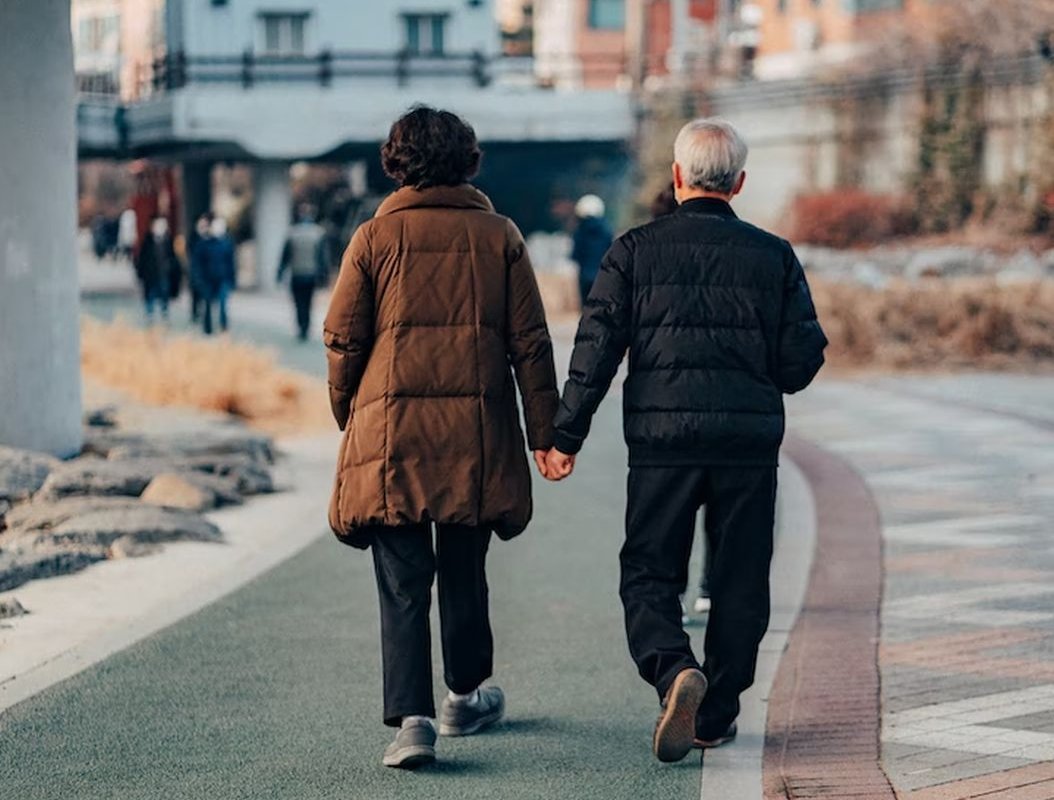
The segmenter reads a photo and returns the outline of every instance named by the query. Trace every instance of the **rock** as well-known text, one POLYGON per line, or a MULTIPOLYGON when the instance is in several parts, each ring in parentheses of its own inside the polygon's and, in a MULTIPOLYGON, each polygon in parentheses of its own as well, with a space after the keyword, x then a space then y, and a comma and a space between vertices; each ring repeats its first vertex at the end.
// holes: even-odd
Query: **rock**
POLYGON ((126 461, 112 461, 91 456, 87 456, 63 463, 51 472, 38 493, 43 500, 56 500, 64 497, 90 495, 138 497, 157 474, 171 470, 171 463, 163 459, 130 459, 126 461))
POLYGON ((137 508, 141 505, 137 499, 117 497, 70 497, 52 502, 38 501, 17 506, 8 513, 6 520, 8 529, 0 539, 0 544, 31 533, 51 530, 70 519, 81 515, 98 511, 114 511, 137 508))
POLYGON ((1042 264, 1045 276, 1050 278, 1054 278, 1054 249, 1051 249, 1044 252, 1039 258, 1041 264, 1042 264))
POLYGON ((11 590, 32 580, 67 574, 78 571, 105 558, 105 551, 100 549, 90 549, 72 550, 60 548, 32 547, 25 549, 0 551, 0 592, 11 590))
POLYGON ((6 514, 11 510, 12 506, 10 501, 6 499, 0 499, 0 533, 6 528, 6 514))
POLYGON ((161 550, 162 546, 157 543, 139 541, 135 537, 125 536, 113 541, 107 551, 107 558, 112 559, 135 558, 154 554, 161 550))
POLYGON ((230 479, 236 484, 238 492, 244 495, 250 495, 270 493, 275 491, 273 478, 269 470, 251 458, 243 456, 232 456, 224 458, 202 457, 190 459, 185 463, 188 467, 230 479))
POLYGON ((0 619, 5 619, 23 616, 29 613, 16 598, 9 598, 7 599, 0 599, 0 619))
MULTIPOLYGON (((164 507, 182 508, 187 510, 202 511, 226 505, 237 505, 243 502, 237 477, 231 477, 199 471, 184 471, 176 473, 163 473, 155 477, 144 491, 140 498, 143 502, 164 507)), ((250 489, 256 488, 258 494, 261 487, 249 485, 250 489)))
POLYGON ((1040 258, 1030 251, 1022 249, 1017 252, 1010 258, 1000 264, 996 278, 1004 283, 1018 283, 1035 281, 1043 278, 1045 274, 1045 268, 1040 258))
POLYGON ((218 527, 197 514, 182 510, 161 508, 140 503, 135 507, 91 511, 68 519, 51 529, 34 535, 34 543, 39 546, 107 548, 117 539, 128 537, 142 543, 160 543, 172 541, 192 541, 217 542, 222 540, 222 534, 218 527))
POLYGON ((245 456, 266 464, 274 463, 273 442, 267 437, 245 431, 205 428, 191 433, 148 434, 110 431, 89 431, 86 437, 85 452, 113 460, 126 460, 148 458, 181 458, 245 456))
POLYGON ((958 277, 984 274, 991 271, 995 264, 995 257, 990 253, 972 247, 960 246, 946 246, 921 249, 912 253, 904 268, 905 277, 914 280, 927 277, 958 277))
POLYGON ((111 405, 88 411, 84 417, 84 424, 89 427, 102 428, 115 428, 117 425, 117 415, 118 411, 117 407, 111 405))
POLYGON ((29 613, 21 603, 14 597, 0 600, 0 619, 7 619, 26 615, 29 613))
POLYGON ((0 446, 0 499, 13 501, 26 499, 39 490, 53 470, 62 463, 51 456, 39 453, 0 446))

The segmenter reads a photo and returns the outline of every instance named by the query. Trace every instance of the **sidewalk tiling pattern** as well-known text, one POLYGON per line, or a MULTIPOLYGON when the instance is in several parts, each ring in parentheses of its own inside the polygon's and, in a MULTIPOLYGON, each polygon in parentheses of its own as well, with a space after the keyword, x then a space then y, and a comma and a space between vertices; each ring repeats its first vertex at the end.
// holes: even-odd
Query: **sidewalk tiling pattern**
MULTIPOLYGON (((911 379, 871 385, 826 380, 790 403, 792 429, 849 460, 864 476, 878 504, 883 524, 885 577, 880 655, 883 712, 881 737, 883 766, 901 797, 910 800, 952 800, 982 796, 988 800, 1040 800, 1054 797, 1054 586, 1054 550, 1049 542, 1054 514, 1054 430, 1043 422, 962 401, 952 394, 928 399, 910 391, 911 379)), ((1003 390, 1029 379, 1006 377, 1003 390)))

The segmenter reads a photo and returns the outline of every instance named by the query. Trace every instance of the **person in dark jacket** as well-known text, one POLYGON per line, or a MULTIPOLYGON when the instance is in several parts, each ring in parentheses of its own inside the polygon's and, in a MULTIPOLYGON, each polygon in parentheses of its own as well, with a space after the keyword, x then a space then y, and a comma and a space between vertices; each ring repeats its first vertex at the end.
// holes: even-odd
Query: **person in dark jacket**
POLYGON ((193 324, 200 321, 203 302, 202 289, 204 269, 204 256, 206 248, 200 246, 210 235, 210 229, 212 218, 210 213, 206 213, 199 216, 193 229, 188 233, 186 252, 188 263, 188 281, 191 302, 190 313, 190 319, 193 324))
POLYGON ((306 204, 299 209, 297 223, 291 229, 285 244, 277 277, 279 284, 283 281, 286 272, 290 272, 290 289, 294 304, 300 341, 306 341, 310 330, 312 303, 317 288, 325 284, 328 275, 330 258, 329 239, 324 228, 315 221, 315 210, 306 204))
POLYGON ((604 255, 612 243, 613 235, 610 227, 604 219, 605 205, 600 197, 588 193, 579 199, 575 207, 575 214, 579 221, 573 235, 572 260, 577 264, 581 303, 583 308, 598 272, 604 255))
POLYGON ((173 286, 178 286, 182 268, 175 253, 167 219, 161 216, 155 216, 151 221, 149 232, 140 248, 136 259, 135 268, 142 289, 147 320, 152 321, 155 308, 159 306, 162 319, 167 320, 169 300, 172 298, 173 286))
POLYGON ((782 394, 804 390, 822 366, 827 342, 818 320, 802 268, 789 243, 737 218, 729 202, 744 186, 747 146, 736 130, 725 121, 705 119, 686 124, 676 139, 673 172, 679 209, 621 236, 606 255, 581 321, 545 470, 550 480, 567 477, 587 436, 593 416, 628 349, 629 367, 624 389, 624 428, 629 450, 628 498, 620 586, 630 650, 642 677, 656 688, 663 707, 653 740, 654 753, 663 761, 680 760, 694 747, 716 746, 734 737, 740 694, 753 683, 757 651, 769 620, 769 569, 772 552, 777 458, 785 425, 782 394), (709 586, 712 602, 705 638, 705 660, 700 668, 682 624, 679 594, 685 588, 696 513, 702 505, 712 557, 709 586))
POLYGON ((332 411, 344 435, 328 521, 340 541, 372 550, 380 600, 385 723, 399 730, 381 760, 389 767, 407 767, 434 759, 436 737, 429 623, 432 582, 437 578, 445 681, 449 690, 440 709, 439 734, 468 736, 497 721, 504 712, 504 695, 498 687, 483 685, 493 670, 493 639, 489 620, 486 560, 492 533, 506 540, 524 531, 532 514, 530 470, 525 448, 530 447, 540 468, 553 441, 552 425, 558 402, 552 347, 538 288, 523 238, 512 221, 496 213, 488 198, 467 182, 477 173, 481 153, 472 127, 452 113, 419 106, 394 123, 381 153, 384 170, 401 185, 355 233, 345 254, 324 326, 332 411), (526 432, 521 431, 515 387, 519 389, 526 432))
POLYGON ((221 217, 214 217, 210 225, 209 236, 200 241, 197 246, 200 251, 200 289, 202 304, 203 331, 207 335, 213 334, 213 307, 217 306, 219 326, 222 331, 227 331, 229 326, 228 311, 228 299, 235 283, 234 245, 233 240, 227 231, 227 221, 221 217))

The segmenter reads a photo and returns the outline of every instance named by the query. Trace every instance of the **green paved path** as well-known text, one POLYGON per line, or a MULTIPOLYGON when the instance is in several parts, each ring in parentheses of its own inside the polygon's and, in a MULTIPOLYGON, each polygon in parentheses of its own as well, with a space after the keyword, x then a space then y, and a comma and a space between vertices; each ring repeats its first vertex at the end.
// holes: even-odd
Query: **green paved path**
MULTIPOLYGON (((514 543, 494 542, 490 562, 493 619, 497 643, 496 679, 510 700, 508 721, 483 736, 440 741, 440 764, 413 774, 386 770, 378 762, 390 732, 381 725, 377 606, 369 556, 324 537, 306 551, 211 607, 0 716, 0 796, 3 800, 233 798, 405 798, 418 791, 435 798, 698 798, 700 758, 693 756, 675 767, 655 763, 648 746, 657 704, 651 689, 638 679, 626 652, 616 586, 625 472, 617 398, 606 402, 576 476, 561 485, 536 485, 537 522, 514 543)), ((306 523, 324 529, 324 508, 306 523)))

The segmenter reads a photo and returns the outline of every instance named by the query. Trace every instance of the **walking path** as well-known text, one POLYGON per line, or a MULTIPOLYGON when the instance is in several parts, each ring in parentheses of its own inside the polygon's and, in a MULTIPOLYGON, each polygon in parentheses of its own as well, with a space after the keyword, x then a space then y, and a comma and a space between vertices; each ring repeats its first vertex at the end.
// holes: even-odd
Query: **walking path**
MULTIPOLYGON (((798 471, 783 470, 777 564, 773 573, 776 613, 759 662, 759 683, 746 698, 738 743, 670 767, 656 764, 647 750, 655 697, 638 679, 625 651, 615 583, 624 489, 624 456, 616 397, 604 404, 576 475, 564 484, 538 486, 536 523, 521 540, 492 549, 492 595, 500 680, 510 696, 510 720, 479 739, 443 741, 439 766, 407 777, 376 764, 389 733, 380 726, 376 603, 369 559, 339 546, 323 533, 324 519, 303 520, 322 536, 305 551, 217 603, 7 712, 0 720, 0 783, 17 798, 100 797, 406 797, 409 790, 439 797, 696 798, 900 798, 904 800, 1045 800, 1054 797, 1053 550, 1047 540, 1054 512, 1054 379, 1022 376, 951 376, 844 381, 827 378, 789 403, 791 429, 810 443, 791 440, 785 455, 803 468, 816 501, 817 549, 806 589, 814 514, 798 471), (804 591, 804 613, 794 614, 804 591)), ((290 345, 279 350, 284 361, 322 371, 317 345, 290 345)), ((569 331, 560 326, 559 362, 566 363, 569 331)), ((266 328, 266 313, 246 324, 247 334, 266 328)), ((276 341, 287 317, 269 325, 268 342, 276 341)))
POLYGON ((1054 668, 1049 657, 1054 640, 1054 556, 1049 539, 1054 520, 1054 377, 988 375, 893 378, 865 382, 825 381, 790 403, 792 427, 799 433, 836 452, 862 472, 880 510, 885 549, 880 662, 882 685, 882 762, 901 799, 946 800, 982 796, 988 800, 1041 800, 1054 797, 1054 668))

